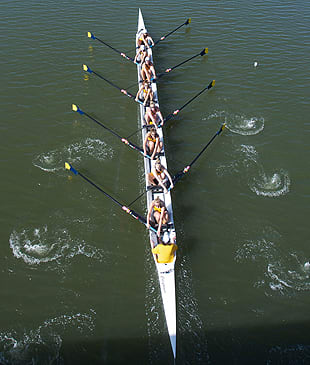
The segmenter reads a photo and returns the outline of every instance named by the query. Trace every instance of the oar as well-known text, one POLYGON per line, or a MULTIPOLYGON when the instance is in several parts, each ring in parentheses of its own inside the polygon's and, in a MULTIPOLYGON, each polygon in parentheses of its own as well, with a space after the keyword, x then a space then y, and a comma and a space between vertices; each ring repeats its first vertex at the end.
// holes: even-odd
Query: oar
POLYGON ((182 27, 182 26, 187 25, 191 23, 191 18, 188 18, 184 23, 177 27, 176 28, 165 35, 163 36, 155 42, 154 41, 154 46, 165 39, 172 34, 182 27))
MULTIPOLYGON (((204 48, 202 51, 186 60, 170 68, 166 68, 165 72, 157 74, 157 77, 155 78, 151 78, 151 82, 155 82, 160 78, 168 73, 172 71, 178 67, 195 58, 199 56, 202 56, 208 53, 208 48, 204 48)), ((131 85, 128 88, 127 86, 127 90, 135 86, 137 86, 137 81, 136 83, 131 85)), ((139 81, 139 83, 142 83, 142 81, 139 81)))
POLYGON ((189 171, 192 166, 198 159, 213 141, 224 129, 225 127, 225 122, 221 127, 206 145, 193 160, 190 164, 183 168, 183 169, 173 176, 172 180, 173 180, 174 185, 189 171))
POLYGON ((180 66, 195 58, 199 56, 202 56, 208 53, 208 48, 204 48, 202 51, 195 55, 180 63, 170 68, 167 68, 164 72, 157 75, 156 79, 152 79, 152 81, 156 81, 156 80, 170 72, 180 66))
MULTIPOLYGON (((193 161, 182 170, 173 176, 172 180, 174 185, 188 172, 191 167, 198 159, 207 148, 213 141, 216 137, 218 135, 222 132, 225 127, 225 122, 221 127, 220 129, 211 139, 198 155, 197 155, 193 161)), ((127 206, 130 206, 143 196, 146 193, 151 190, 158 188, 158 186, 148 186, 148 188, 144 191, 127 206)), ((169 187, 167 191, 171 190, 169 187)))
POLYGON ((87 36, 92 39, 97 40, 101 43, 105 45, 123 57, 128 60, 134 63, 134 59, 126 55, 125 53, 121 52, 115 48, 103 41, 94 35, 93 33, 89 32, 88 31, 87 36))
POLYGON ((122 93, 128 97, 132 99, 132 100, 141 104, 143 104, 144 103, 139 100, 135 101, 135 96, 130 93, 124 89, 122 89, 107 79, 103 77, 103 76, 92 70, 85 64, 83 64, 83 69, 84 71, 89 73, 92 74, 92 73, 99 77, 101 79, 105 81, 112 86, 117 89, 122 93))
MULTIPOLYGON (((67 162, 65 162, 65 169, 72 171, 75 175, 78 175, 82 177, 82 178, 93 186, 101 192, 107 197, 109 198, 116 204, 124 211, 134 218, 147 227, 147 223, 146 218, 140 215, 126 206, 122 204, 102 189, 80 172, 73 168, 72 165, 67 162)), ((151 226, 150 225, 149 229, 156 233, 157 231, 156 229, 151 226)))
MULTIPOLYGON (((182 110, 195 99, 199 96, 205 91, 211 89, 215 84, 215 80, 214 80, 210 82, 210 84, 206 87, 204 88, 192 98, 181 107, 168 115, 166 118, 164 118, 163 124, 179 113, 182 110)), ((149 126, 142 126, 144 127, 140 128, 133 133, 128 136, 127 138, 129 138, 131 137, 140 131, 144 128, 146 128, 149 126)), ((163 126, 161 125, 157 126, 159 127, 163 126)))
POLYGON ((181 107, 168 115, 165 119, 164 117, 164 123, 166 122, 176 115, 189 104, 195 99, 200 96, 203 92, 212 88, 215 84, 215 80, 214 80, 210 82, 208 86, 204 88, 192 98, 181 107))
POLYGON ((141 148, 129 141, 125 138, 122 137, 114 131, 107 127, 103 124, 85 112, 80 109, 76 104, 72 104, 72 110, 79 113, 79 114, 87 116, 90 119, 108 131, 115 136, 122 142, 126 145, 139 152, 145 157, 151 159, 151 157, 147 155, 145 155, 143 149, 141 148))

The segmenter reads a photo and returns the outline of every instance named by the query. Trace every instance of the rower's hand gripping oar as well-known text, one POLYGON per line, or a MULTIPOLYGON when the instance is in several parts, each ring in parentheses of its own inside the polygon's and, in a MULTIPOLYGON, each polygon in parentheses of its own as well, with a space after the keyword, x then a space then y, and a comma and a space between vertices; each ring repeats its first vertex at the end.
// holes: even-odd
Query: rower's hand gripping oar
POLYGON ((126 90, 119 87, 104 77, 93 70, 85 64, 83 64, 83 69, 84 71, 89 73, 92 74, 92 73, 101 79, 105 81, 112 86, 117 89, 122 93, 133 100, 135 102, 137 102, 143 105, 143 104, 144 103, 139 100, 135 100, 135 96, 130 93, 126 90))
POLYGON ((154 41, 154 45, 153 47, 159 43, 160 42, 164 40, 169 36, 185 25, 187 25, 191 23, 191 18, 188 18, 184 23, 177 27, 176 28, 165 35, 163 36, 155 42, 154 41))
MULTIPOLYGON (((208 86, 204 88, 192 98, 181 107, 178 109, 177 109, 171 113, 166 117, 164 119, 163 123, 157 126, 158 127, 162 127, 163 124, 175 116, 188 105, 195 99, 203 93, 204 91, 209 90, 215 85, 215 80, 214 80, 210 82, 208 86)), ((149 127, 145 125, 144 126, 140 128, 128 136, 127 138, 129 138, 131 137, 140 131, 144 128, 145 128, 149 127)))
POLYGON ((80 114, 80 115, 84 115, 102 127, 108 131, 116 137, 122 142, 126 145, 135 150, 139 152, 145 157, 150 159, 152 158, 148 155, 144 155, 144 150, 131 142, 127 139, 122 137, 117 133, 111 129, 107 127, 103 124, 91 116, 87 113, 80 109, 76 104, 72 104, 72 110, 80 114))
POLYGON ((151 81, 155 81, 157 80, 168 73, 169 73, 178 67, 182 65, 199 56, 203 56, 207 54, 208 52, 208 48, 204 48, 202 51, 195 55, 176 65, 170 68, 167 68, 164 73, 159 73, 156 78, 152 78, 151 81))
MULTIPOLYGON (((219 130, 211 139, 207 144, 199 153, 192 162, 172 177, 172 180, 174 185, 189 171, 192 166, 198 159, 218 135, 223 131, 225 127, 225 123, 224 123, 219 130)), ((149 186, 147 189, 131 202, 128 206, 130 206, 143 196, 146 193, 151 190, 158 188, 157 186, 149 186)), ((172 190, 169 186, 168 191, 172 190)))
POLYGON ((103 41, 97 37, 91 32, 87 32, 88 39, 89 38, 90 38, 94 40, 98 40, 98 41, 111 49, 126 59, 134 63, 134 59, 126 55, 125 53, 121 52, 115 48, 103 41))
POLYGON ((110 199, 124 211, 144 225, 146 227, 156 233, 157 233, 157 230, 153 227, 151 226, 148 228, 146 218, 140 215, 126 206, 122 204, 102 189, 88 178, 80 172, 73 168, 73 166, 67 162, 65 162, 65 169, 72 171, 75 175, 78 175, 97 189, 110 199))
POLYGON ((199 158, 208 147, 213 141, 224 129, 226 125, 225 126, 225 122, 221 127, 205 146, 193 160, 192 162, 183 168, 183 169, 173 176, 172 180, 174 184, 174 185, 189 171, 192 166, 199 158))

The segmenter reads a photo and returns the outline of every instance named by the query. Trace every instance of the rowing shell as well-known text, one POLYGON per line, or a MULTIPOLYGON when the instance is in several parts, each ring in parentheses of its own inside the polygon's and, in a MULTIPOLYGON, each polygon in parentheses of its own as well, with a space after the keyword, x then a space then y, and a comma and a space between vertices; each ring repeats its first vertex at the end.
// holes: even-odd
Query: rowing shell
MULTIPOLYGON (((160 286, 164 312, 165 314, 167 327, 174 357, 176 357, 176 310, 175 287, 175 265, 176 255, 173 262, 166 264, 158 263, 155 255, 153 255, 154 261, 157 269, 160 286)), ((175 235, 175 230, 173 218, 172 201, 170 191, 166 194, 160 192, 148 191, 147 196, 147 209, 157 196, 164 202, 169 214, 169 223, 166 229, 170 235, 175 235)), ((136 36, 136 42, 141 34, 147 31, 144 22, 141 10, 139 8, 138 24, 138 28, 136 36)), ((145 179, 146 189, 148 186, 148 174, 150 173, 155 161, 145 158, 144 161, 145 179)), ((154 96, 154 100, 158 105, 158 96, 156 83, 152 83, 152 89, 154 96)), ((145 111, 145 107, 140 104, 140 116, 141 128, 143 125, 145 111)), ((163 146, 163 152, 160 157, 161 163, 167 169, 167 163, 163 146)), ((156 234, 150 230, 150 241, 157 242, 156 234)), ((137 67, 138 75, 138 81, 141 82, 141 67, 140 63, 137 67)), ((161 141, 164 142, 162 128, 158 128, 158 133, 161 141)), ((153 63, 152 49, 148 48, 148 55, 153 63)), ((142 131, 142 140, 144 141, 147 132, 145 128, 142 131)))

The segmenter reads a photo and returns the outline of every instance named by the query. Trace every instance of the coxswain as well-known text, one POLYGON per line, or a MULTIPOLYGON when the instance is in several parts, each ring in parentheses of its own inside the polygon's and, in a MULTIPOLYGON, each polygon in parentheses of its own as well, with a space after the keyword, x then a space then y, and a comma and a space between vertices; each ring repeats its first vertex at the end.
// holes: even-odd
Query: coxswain
POLYGON ((159 123, 162 126, 164 124, 164 120, 159 108, 154 102, 150 102, 150 106, 146 108, 145 116, 144 116, 146 124, 152 124, 157 128, 159 123))
POLYGON ((156 255, 157 262, 160 263, 169 263, 173 262, 175 255, 175 253, 178 248, 178 247, 175 242, 176 238, 175 234, 171 233, 170 232, 170 237, 169 239, 169 235, 166 231, 164 235, 163 236, 163 240, 159 239, 159 244, 157 244, 154 248, 154 242, 151 241, 152 247, 152 253, 156 255))
POLYGON ((144 154, 150 156, 152 160, 154 159, 156 154, 161 152, 162 148, 163 148, 163 144, 160 140, 159 136, 154 127, 152 127, 150 131, 146 134, 143 146, 144 154))
POLYGON ((158 197, 154 200, 153 200, 149 207, 149 210, 147 216, 147 228, 150 228, 150 222, 151 216, 152 214, 155 221, 158 225, 157 233, 158 237, 160 237, 161 229, 162 225, 165 224, 164 225, 168 223, 169 219, 169 215, 164 202, 158 197))
POLYGON ((150 59, 148 56, 144 58, 145 61, 142 66, 141 71, 141 77, 143 80, 147 80, 149 82, 154 81, 152 80, 156 79, 156 74, 154 66, 150 59))
POLYGON ((136 101, 140 101, 144 103, 143 104, 145 107, 147 103, 153 101, 153 96, 154 96, 151 85, 146 81, 143 81, 141 86, 138 91, 135 98, 136 101))
POLYGON ((159 158, 157 158, 153 167, 148 175, 148 180, 151 185, 156 186, 160 185, 163 189, 165 194, 169 193, 168 192, 167 186, 169 185, 169 186, 171 190, 174 186, 172 179, 169 173, 166 168, 162 165, 159 158), (170 184, 167 183, 169 182, 170 184))

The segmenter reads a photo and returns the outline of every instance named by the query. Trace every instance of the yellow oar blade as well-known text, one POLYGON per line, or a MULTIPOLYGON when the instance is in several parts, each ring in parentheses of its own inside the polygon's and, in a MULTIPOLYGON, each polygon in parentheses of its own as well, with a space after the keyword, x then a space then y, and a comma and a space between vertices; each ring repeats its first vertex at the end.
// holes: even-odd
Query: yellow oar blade
POLYGON ((208 48, 204 48, 206 49, 204 51, 206 55, 208 52, 208 48))
POLYGON ((188 19, 188 24, 192 23, 191 22, 191 18, 188 19))
POLYGON ((211 86, 213 87, 215 84, 215 80, 213 80, 211 86))
POLYGON ((92 38, 92 33, 91 32, 87 32, 87 36, 90 38, 92 38))
POLYGON ((72 109, 73 111, 77 111, 78 109, 77 105, 76 104, 72 104, 72 109))
POLYGON ((70 170, 71 169, 71 165, 67 162, 65 162, 65 169, 70 170))

